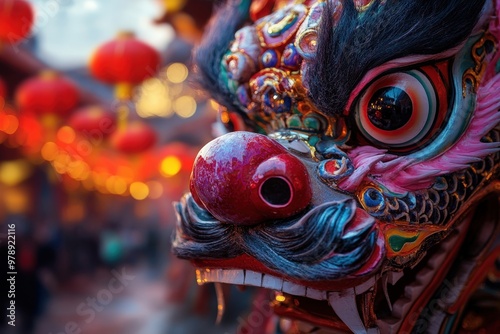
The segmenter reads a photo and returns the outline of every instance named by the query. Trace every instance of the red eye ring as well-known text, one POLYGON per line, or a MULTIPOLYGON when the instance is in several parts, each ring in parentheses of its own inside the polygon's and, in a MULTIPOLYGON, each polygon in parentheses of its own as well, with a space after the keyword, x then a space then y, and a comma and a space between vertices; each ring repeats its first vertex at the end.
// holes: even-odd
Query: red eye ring
POLYGON ((389 145, 393 147, 404 147, 414 144, 423 138, 430 130, 436 117, 437 109, 437 100, 436 93, 429 79, 422 72, 415 70, 405 72, 401 72, 389 74, 382 77, 373 82, 363 94, 357 106, 355 115, 359 130, 367 139, 376 144, 389 145), (374 96, 385 88, 389 89, 393 88, 402 91, 411 101, 412 111, 407 121, 401 126, 394 129, 386 130, 376 126, 370 118, 368 112, 374 96))

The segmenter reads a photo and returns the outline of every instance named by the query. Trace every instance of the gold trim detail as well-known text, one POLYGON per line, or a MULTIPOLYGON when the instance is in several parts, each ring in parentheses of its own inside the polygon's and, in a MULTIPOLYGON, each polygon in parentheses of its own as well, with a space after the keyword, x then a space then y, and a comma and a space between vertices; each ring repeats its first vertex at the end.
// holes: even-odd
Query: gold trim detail
POLYGON ((485 32, 483 36, 473 45, 472 50, 472 57, 474 61, 474 67, 468 69, 464 74, 462 78, 462 96, 465 97, 467 89, 467 83, 470 83, 473 93, 476 93, 480 81, 484 74, 487 65, 484 61, 487 53, 485 47, 486 42, 492 42, 496 49, 497 42, 494 36, 489 32, 485 32))

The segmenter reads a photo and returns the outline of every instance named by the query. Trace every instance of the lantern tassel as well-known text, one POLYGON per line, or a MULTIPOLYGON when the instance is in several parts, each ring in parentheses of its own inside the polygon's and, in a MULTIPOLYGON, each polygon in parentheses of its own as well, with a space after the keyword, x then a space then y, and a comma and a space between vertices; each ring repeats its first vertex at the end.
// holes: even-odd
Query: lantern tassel
POLYGON ((127 128, 128 118, 129 111, 127 106, 123 105, 117 108, 117 130, 119 131, 123 131, 127 128))
POLYGON ((125 82, 121 82, 115 85, 115 98, 120 101, 124 101, 131 100, 132 96, 133 89, 133 85, 129 83, 125 82))

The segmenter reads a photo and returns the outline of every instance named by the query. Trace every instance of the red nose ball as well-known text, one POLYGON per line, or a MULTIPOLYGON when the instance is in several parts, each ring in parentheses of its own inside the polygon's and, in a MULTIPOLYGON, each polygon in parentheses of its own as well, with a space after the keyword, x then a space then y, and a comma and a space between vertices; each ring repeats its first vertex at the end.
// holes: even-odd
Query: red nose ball
POLYGON ((310 202, 312 195, 307 170, 303 164, 283 147, 266 136, 247 132, 232 132, 210 142, 201 150, 196 158, 191 177, 190 187, 194 200, 201 206, 205 208, 215 217, 222 222, 245 225, 257 224, 265 221, 289 217, 303 210, 310 202))

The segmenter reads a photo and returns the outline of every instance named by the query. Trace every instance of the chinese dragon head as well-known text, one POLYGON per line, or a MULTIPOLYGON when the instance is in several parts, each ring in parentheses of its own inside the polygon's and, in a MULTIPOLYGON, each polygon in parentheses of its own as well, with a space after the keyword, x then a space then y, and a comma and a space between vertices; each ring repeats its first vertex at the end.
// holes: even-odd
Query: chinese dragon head
POLYGON ((220 118, 227 132, 206 145, 196 158, 188 194, 175 206, 179 217, 173 248, 175 255, 191 261, 197 268, 197 283, 217 282, 264 287, 277 291, 272 309, 304 332, 313 328, 340 333, 446 333, 476 330, 500 330, 500 324, 488 314, 500 314, 500 205, 499 201, 500 143, 500 54, 498 50, 500 1, 453 0, 443 1, 387 0, 231 0, 219 6, 194 57, 196 69, 206 90, 221 105, 220 118))

